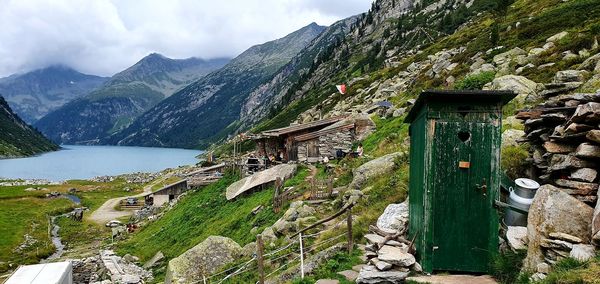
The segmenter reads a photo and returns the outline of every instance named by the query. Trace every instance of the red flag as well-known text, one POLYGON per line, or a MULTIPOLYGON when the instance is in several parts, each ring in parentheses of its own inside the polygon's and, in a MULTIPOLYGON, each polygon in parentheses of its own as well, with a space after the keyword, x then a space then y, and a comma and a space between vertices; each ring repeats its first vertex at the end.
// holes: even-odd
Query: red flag
POLYGON ((341 93, 339 94, 345 94, 346 92, 346 85, 344 84, 340 85, 336 85, 337 90, 341 93))

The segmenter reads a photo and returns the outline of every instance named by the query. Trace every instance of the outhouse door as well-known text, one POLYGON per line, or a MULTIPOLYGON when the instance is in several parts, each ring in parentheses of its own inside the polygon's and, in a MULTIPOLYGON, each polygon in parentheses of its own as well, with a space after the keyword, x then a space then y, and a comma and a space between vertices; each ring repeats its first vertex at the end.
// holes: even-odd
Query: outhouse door
POLYGON ((432 251, 432 265, 434 270, 443 271, 487 271, 491 259, 490 242, 495 234, 491 231, 495 227, 490 225, 494 217, 490 215, 494 213, 491 204, 495 194, 490 192, 490 187, 485 188, 489 183, 497 158, 492 149, 497 129, 489 123, 453 122, 436 121, 435 126, 432 162, 434 171, 431 176, 433 180, 432 215, 433 226, 432 251))

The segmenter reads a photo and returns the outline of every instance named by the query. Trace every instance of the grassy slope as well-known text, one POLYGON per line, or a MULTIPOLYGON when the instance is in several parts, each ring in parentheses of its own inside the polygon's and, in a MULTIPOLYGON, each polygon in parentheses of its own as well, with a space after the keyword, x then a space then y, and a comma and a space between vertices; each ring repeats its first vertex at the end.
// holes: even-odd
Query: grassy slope
MULTIPOLYGON (((0 235, 0 271, 6 271, 9 263, 23 264, 36 262, 52 253, 54 248, 48 235, 48 222, 47 215, 54 215, 71 210, 75 205, 66 198, 44 199, 45 194, 54 191, 65 193, 71 188, 77 188, 78 192, 74 194, 81 198, 83 205, 93 210, 97 208, 108 199, 133 194, 141 190, 141 185, 127 184, 122 178, 109 183, 103 183, 73 180, 61 185, 39 186, 49 190, 27 191, 23 190, 32 186, 6 186, 0 187, 0 235), (22 253, 14 253, 13 250, 23 242, 25 233, 32 235, 39 242, 22 253), (127 187, 131 188, 130 193, 122 189, 127 187)), ((70 226, 61 229, 60 233, 65 243, 84 245, 110 237, 110 231, 99 225, 85 221, 67 223, 66 219, 60 221, 60 225, 67 224, 70 226)))
POLYGON ((53 199, 44 199, 33 197, 25 197, 16 199, 4 199, 0 200, 0 238, 0 272, 8 270, 8 262, 21 264, 34 263, 40 259, 48 256, 53 253, 54 248, 48 236, 48 222, 47 215, 50 215, 68 211, 73 205, 69 200, 61 198, 53 199), (38 241, 28 248, 21 252, 15 252, 14 249, 24 242, 24 234, 28 234, 38 241))
POLYGON ((0 96, 0 158, 5 157, 13 157, 30 156, 41 153, 50 151, 57 150, 59 147, 46 138, 36 130, 27 125, 15 114, 11 110, 4 98, 0 96))
POLYGON ((191 193, 180 201, 177 206, 158 220, 144 227, 137 233, 118 245, 118 252, 122 254, 129 253, 137 256, 144 260, 151 258, 156 252, 162 251, 169 260, 179 255, 202 241, 210 235, 219 235, 231 238, 242 246, 253 241, 256 237, 249 232, 254 227, 258 227, 259 231, 272 224, 278 219, 280 214, 274 214, 271 205, 273 190, 269 189, 236 198, 234 201, 226 201, 224 194, 225 188, 235 180, 234 175, 227 175, 216 183, 191 193), (256 215, 251 214, 252 209, 262 204, 265 208, 256 215))

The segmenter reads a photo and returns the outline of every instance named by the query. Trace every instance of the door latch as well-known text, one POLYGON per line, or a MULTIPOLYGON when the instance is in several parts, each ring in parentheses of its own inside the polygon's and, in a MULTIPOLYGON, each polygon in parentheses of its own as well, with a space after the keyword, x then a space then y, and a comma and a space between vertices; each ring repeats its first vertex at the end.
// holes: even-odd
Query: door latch
POLYGON ((479 184, 477 184, 475 185, 477 190, 481 191, 485 197, 487 194, 487 183, 485 178, 484 178, 481 185, 479 184))

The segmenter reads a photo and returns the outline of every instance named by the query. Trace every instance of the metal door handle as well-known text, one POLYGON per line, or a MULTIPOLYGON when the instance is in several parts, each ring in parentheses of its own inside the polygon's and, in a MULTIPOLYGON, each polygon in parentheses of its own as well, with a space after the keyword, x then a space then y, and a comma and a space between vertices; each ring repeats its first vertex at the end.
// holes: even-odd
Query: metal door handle
POLYGON ((483 194, 485 197, 487 193, 487 183, 485 178, 484 178, 481 185, 479 184, 477 184, 475 185, 477 190, 480 190, 483 194))

